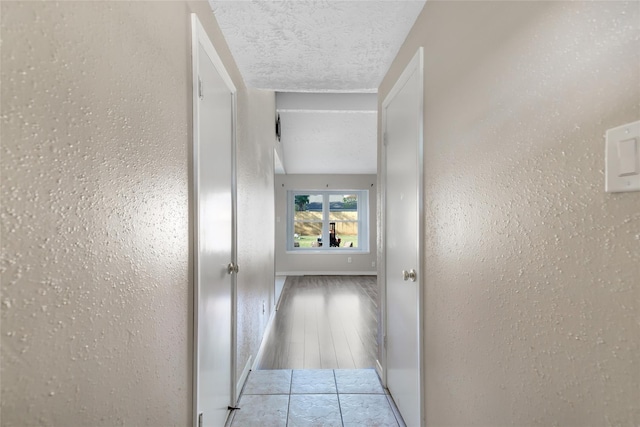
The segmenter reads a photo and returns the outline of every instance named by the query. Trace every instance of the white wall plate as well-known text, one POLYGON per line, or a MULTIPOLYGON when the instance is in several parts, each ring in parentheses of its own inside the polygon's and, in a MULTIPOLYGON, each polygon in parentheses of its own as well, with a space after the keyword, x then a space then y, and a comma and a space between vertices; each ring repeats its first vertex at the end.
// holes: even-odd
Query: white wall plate
POLYGON ((605 192, 617 192, 640 191, 640 121, 631 123, 607 130, 606 135, 606 149, 605 156, 606 160, 605 173, 605 192))

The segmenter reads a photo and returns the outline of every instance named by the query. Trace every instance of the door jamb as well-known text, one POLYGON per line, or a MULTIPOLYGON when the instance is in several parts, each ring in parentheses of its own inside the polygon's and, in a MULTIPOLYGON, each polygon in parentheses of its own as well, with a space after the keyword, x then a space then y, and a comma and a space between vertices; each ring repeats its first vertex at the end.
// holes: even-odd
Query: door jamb
POLYGON ((424 48, 420 46, 416 52, 394 84, 382 103, 381 108, 381 116, 382 134, 380 180, 380 214, 379 245, 380 251, 379 274, 381 301, 381 326, 383 341, 381 348, 382 362, 378 361, 378 366, 384 386, 387 387, 387 349, 386 345, 387 325, 387 293, 386 272, 387 268, 386 247, 386 183, 387 173, 386 164, 387 158, 386 149, 387 143, 386 139, 387 119, 386 109, 393 99, 406 83, 413 73, 417 71, 419 78, 419 94, 418 135, 417 146, 418 158, 417 213, 418 217, 417 230, 417 255, 418 259, 417 272, 418 296, 418 356, 420 376, 420 394, 419 405, 421 425, 426 425, 425 412, 425 398, 426 394, 424 350, 425 284, 423 277, 424 231, 423 221, 424 211, 424 71, 424 48))
MULTIPOLYGON (((199 402, 198 389, 198 324, 199 282, 198 269, 199 219, 198 212, 199 208, 198 197, 200 186, 198 178, 199 142, 199 128, 198 109, 199 85, 198 80, 199 48, 201 44, 231 94, 232 121, 231 125, 232 155, 231 163, 232 223, 232 229, 231 262, 237 265, 237 185, 236 177, 237 115, 237 90, 231 78, 227 72, 208 35, 199 20, 196 13, 191 13, 192 44, 192 65, 192 156, 191 160, 192 186, 191 220, 193 225, 193 327, 192 361, 193 365, 192 410, 192 426, 197 427, 198 423, 198 406, 199 402)), ((230 406, 236 406, 238 395, 235 379, 237 367, 237 297, 236 274, 231 274, 231 377, 229 378, 231 399, 230 406)))

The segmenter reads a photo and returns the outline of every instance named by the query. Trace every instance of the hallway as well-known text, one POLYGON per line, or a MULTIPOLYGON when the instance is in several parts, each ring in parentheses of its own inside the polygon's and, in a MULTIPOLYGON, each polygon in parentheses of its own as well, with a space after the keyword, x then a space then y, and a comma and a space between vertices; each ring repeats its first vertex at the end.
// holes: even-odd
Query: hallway
POLYGON ((228 422, 232 427, 267 426, 404 426, 403 422, 388 391, 384 389, 374 369, 377 349, 377 276, 329 276, 291 276, 287 278, 271 332, 267 338, 259 369, 251 372, 244 387, 238 405, 240 409, 231 415, 228 422))
MULTIPOLYGON (((347 303, 334 305, 328 297, 299 295, 304 304, 272 353, 260 349, 273 312, 275 275, 392 273, 385 258, 393 238, 404 247, 398 233, 384 233, 385 207, 383 104, 418 49, 423 49, 421 114, 423 150, 415 157, 423 171, 420 225, 422 304, 422 418, 415 423, 403 408, 407 424, 426 426, 501 425, 640 426, 640 376, 638 317, 640 310, 640 192, 606 193, 607 131, 640 120, 640 2, 557 2, 435 1, 321 2, 202 1, 120 2, 99 0, 88 2, 0 1, 0 141, 0 212, 1 427, 43 425, 56 427, 187 426, 220 427, 211 413, 249 402, 235 399, 261 353, 264 367, 293 370, 313 368, 334 369, 335 399, 343 395, 336 373, 341 369, 370 368, 376 360, 366 344, 381 342, 373 315, 347 330, 353 306, 365 314, 376 311, 366 291, 347 303), (237 93, 234 112, 235 215, 223 214, 237 226, 231 257, 204 283, 208 290, 233 270, 233 294, 200 307, 197 249, 195 112, 207 90, 193 65, 199 34, 207 36, 237 93), (286 214, 288 193, 345 190, 370 191, 368 215, 369 252, 346 248, 311 256, 286 249, 294 237, 283 232, 296 216, 286 214), (225 335, 223 344, 205 340, 214 357, 233 353, 225 374, 199 370, 200 325, 231 305, 233 329, 207 324, 225 335), (334 170, 340 160, 365 158, 365 152, 350 145, 360 122, 374 124, 367 137, 371 169, 334 170), (197 390, 205 382, 226 389, 215 409, 197 390), (300 92, 319 101, 294 106, 279 104, 280 94, 300 92), (388 43, 403 10, 416 10, 394 46, 388 43), (352 93, 374 97, 374 104, 335 104, 333 100, 352 93), (231 48, 234 36, 259 45, 231 48), (333 123, 347 130, 328 138, 333 123), (338 341, 347 342, 348 353, 337 353, 338 341), (320 170, 325 155, 332 170, 320 170), (258 51, 272 66, 256 60, 258 51), (277 49, 277 38, 291 45, 277 49), (242 32, 232 18, 250 28, 242 32), (329 322, 316 320, 327 311, 329 322)), ((215 253, 228 239, 218 232, 208 234, 202 247, 215 253)), ((289 423, 297 394, 287 394, 289 423)), ((400 407, 403 396, 387 381, 400 407)), ((214 192, 204 202, 219 200, 214 192)))
POLYGON ((371 368, 375 366, 377 347, 377 276, 290 276, 286 280, 280 304, 275 317, 273 327, 267 339, 263 356, 259 365, 259 369, 348 369, 371 368))
POLYGON ((405 426, 390 395, 381 385, 374 369, 292 370, 255 370, 250 374, 238 404, 239 409, 232 414, 228 423, 232 427, 268 427, 359 426, 401 427, 405 426))

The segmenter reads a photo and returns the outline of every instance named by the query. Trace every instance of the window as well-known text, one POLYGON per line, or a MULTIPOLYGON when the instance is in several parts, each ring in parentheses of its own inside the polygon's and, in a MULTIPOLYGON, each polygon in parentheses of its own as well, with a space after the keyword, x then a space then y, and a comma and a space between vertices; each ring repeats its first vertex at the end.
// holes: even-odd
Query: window
POLYGON ((358 190, 356 191, 289 191, 287 197, 288 204, 287 215, 288 222, 287 239, 287 250, 294 251, 328 252, 341 251, 358 251, 369 252, 368 195, 368 190, 358 190))

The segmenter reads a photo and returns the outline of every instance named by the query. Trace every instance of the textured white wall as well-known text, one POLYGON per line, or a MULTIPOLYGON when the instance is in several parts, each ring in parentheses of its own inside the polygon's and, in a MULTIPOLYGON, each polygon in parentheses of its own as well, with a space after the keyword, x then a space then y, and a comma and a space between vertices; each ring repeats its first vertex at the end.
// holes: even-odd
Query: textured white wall
POLYGON ((377 112, 356 112, 332 111, 315 112, 308 111, 285 111, 280 113, 282 125, 282 146, 285 153, 284 167, 287 174, 313 175, 330 174, 344 174, 363 175, 376 174, 377 112))
POLYGON ((361 272, 369 274, 375 274, 377 270, 372 264, 376 259, 376 244, 377 240, 376 217, 376 175, 277 175, 275 181, 275 202, 276 218, 280 217, 280 221, 276 223, 275 241, 276 245, 276 270, 277 274, 314 272, 323 273, 338 273, 361 272), (286 196, 288 190, 300 190, 357 189, 369 190, 370 253, 315 254, 295 253, 286 253, 286 196), (348 257, 352 257, 352 264, 347 262, 348 257))
POLYGON ((379 89, 381 101, 418 47, 425 46, 425 258, 426 417, 428 425, 448 426, 549 425, 573 426, 640 425, 640 209, 640 193, 604 194, 604 130, 640 119, 640 4, 636 2, 428 2, 379 89))
MULTIPOLYGON (((273 166, 266 147, 250 148, 254 144, 271 144, 268 135, 273 135, 273 93, 247 91, 206 2, 77 2, 43 3, 1 2, 1 51, 2 295, 1 426, 47 425, 56 426, 186 426, 192 422, 192 256, 190 240, 189 184, 191 161, 191 34, 189 14, 196 11, 239 91, 239 151, 245 154, 238 166, 241 207, 246 199, 244 192, 256 185, 256 174, 263 174, 260 200, 273 200, 273 187, 269 182, 273 166), (250 173, 257 165, 265 169, 250 173)), ((254 318, 253 301, 261 301, 273 287, 273 242, 247 245, 243 239, 238 250, 245 267, 239 283, 239 356, 256 353, 264 322, 254 318)), ((242 210, 239 220, 240 228, 264 219, 268 235, 274 219, 260 210, 242 210)))
POLYGON ((249 89, 240 101, 240 114, 245 115, 245 122, 251 125, 239 128, 239 141, 237 153, 238 185, 238 263, 240 271, 237 277, 238 301, 238 336, 237 377, 241 374, 251 355, 255 359, 268 321, 272 310, 275 289, 274 240, 274 149, 276 144, 275 133, 275 92, 249 89))

